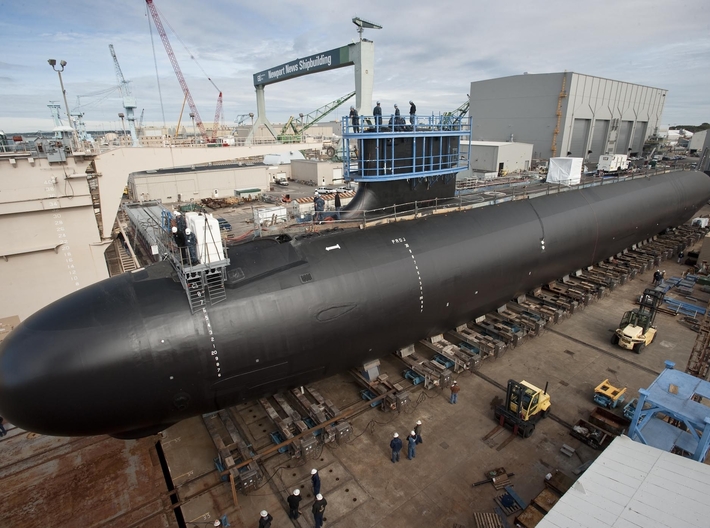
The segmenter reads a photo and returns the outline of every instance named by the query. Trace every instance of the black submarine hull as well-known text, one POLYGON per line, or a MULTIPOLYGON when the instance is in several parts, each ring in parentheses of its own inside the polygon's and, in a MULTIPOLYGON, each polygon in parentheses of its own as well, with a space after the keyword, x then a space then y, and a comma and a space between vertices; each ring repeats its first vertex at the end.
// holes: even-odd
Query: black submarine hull
POLYGON ((0 345, 0 415, 27 430, 55 436, 110 434, 125 438, 155 433, 182 419, 223 408, 282 388, 304 384, 360 364, 484 314, 521 293, 580 268, 592 265, 669 227, 685 223, 710 197, 710 178, 700 172, 679 172, 444 214, 361 230, 341 231, 283 242, 266 238, 231 248, 226 301, 191 315, 183 290, 168 263, 161 263, 97 283, 49 305, 24 321, 0 345))

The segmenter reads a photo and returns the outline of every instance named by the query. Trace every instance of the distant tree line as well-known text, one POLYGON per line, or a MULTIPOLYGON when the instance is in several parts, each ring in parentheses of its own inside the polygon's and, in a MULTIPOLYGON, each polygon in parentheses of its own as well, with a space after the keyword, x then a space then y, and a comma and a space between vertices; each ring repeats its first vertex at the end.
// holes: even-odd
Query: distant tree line
POLYGON ((678 125, 669 127, 669 129, 675 130, 680 129, 686 130, 690 132, 695 133, 703 130, 710 129, 710 123, 705 122, 698 126, 692 125, 678 125))

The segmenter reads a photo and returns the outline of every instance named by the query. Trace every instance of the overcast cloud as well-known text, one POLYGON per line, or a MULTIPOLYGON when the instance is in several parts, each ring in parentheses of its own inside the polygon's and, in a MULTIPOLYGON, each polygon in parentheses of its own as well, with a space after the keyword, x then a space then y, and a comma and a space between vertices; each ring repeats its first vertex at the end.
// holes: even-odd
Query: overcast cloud
MULTIPOLYGON (((375 42, 375 98, 381 100, 387 113, 395 102, 404 108, 411 98, 417 103, 419 115, 453 110, 465 101, 472 81, 519 74, 571 71, 669 90, 662 121, 667 124, 699 124, 710 119, 710 3, 706 0, 588 0, 510 0, 502 2, 471 0, 411 0, 407 2, 363 0, 352 2, 312 0, 154 0, 203 121, 212 122, 218 93, 206 78, 210 77, 223 93, 225 124, 231 124, 237 115, 257 111, 252 74, 284 62, 348 44, 359 37, 350 19, 355 16, 383 25, 383 30, 367 30, 365 36, 375 42)), ((47 104, 62 99, 57 76, 46 63, 49 58, 68 61, 63 77, 71 109, 77 109, 77 96, 108 89, 117 84, 108 45, 113 43, 125 78, 130 81, 140 111, 145 108, 145 124, 163 124, 153 51, 157 61, 166 122, 176 123, 184 97, 143 0, 44 0, 40 2, 0 1, 0 28, 4 50, 0 64, 0 129, 10 132, 32 132, 54 128, 47 104)), ((309 112, 355 89, 353 68, 345 68, 266 86, 267 115, 272 122, 284 122, 289 116, 309 112)), ((80 99, 88 128, 120 128, 121 99, 117 92, 80 99)), ((334 117, 348 113, 345 106, 334 117)))

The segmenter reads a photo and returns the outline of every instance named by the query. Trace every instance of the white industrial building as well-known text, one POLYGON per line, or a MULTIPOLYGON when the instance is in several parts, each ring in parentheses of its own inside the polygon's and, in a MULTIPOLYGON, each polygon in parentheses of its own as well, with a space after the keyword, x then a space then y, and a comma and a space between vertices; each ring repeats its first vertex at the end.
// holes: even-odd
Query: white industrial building
POLYGON ((470 158, 469 166, 473 173, 486 173, 495 172, 498 174, 526 171, 530 169, 533 149, 533 144, 513 142, 489 141, 471 141, 470 158))
POLYGON ((263 164, 246 165, 242 164, 233 164, 229 165, 199 166, 144 171, 131 174, 129 179, 130 195, 135 201, 158 200, 168 203, 196 201, 205 198, 223 198, 238 196, 240 190, 263 191, 270 189, 270 167, 263 164))
POLYGON ((473 117, 472 139, 494 141, 518 141, 533 144, 533 158, 540 159, 563 156, 580 157, 591 163, 597 162, 601 154, 640 154, 646 139, 655 132, 661 121, 667 90, 569 72, 542 74, 526 74, 471 83, 469 114, 473 117))
POLYGON ((695 133, 689 144, 689 153, 696 154, 699 156, 699 160, 697 164, 697 169, 710 174, 710 133, 706 130, 695 133))

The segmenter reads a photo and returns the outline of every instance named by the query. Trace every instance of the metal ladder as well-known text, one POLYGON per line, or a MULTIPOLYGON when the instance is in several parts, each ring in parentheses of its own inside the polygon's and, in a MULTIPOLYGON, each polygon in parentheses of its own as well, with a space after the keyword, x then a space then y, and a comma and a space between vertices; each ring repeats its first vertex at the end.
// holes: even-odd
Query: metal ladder
POLYGON ((205 272, 205 282, 211 305, 213 305, 226 300, 226 292, 224 284, 224 274, 225 268, 221 267, 222 268, 213 269, 205 272))
POLYGON ((184 277, 185 283, 184 284, 190 306, 191 312, 194 314, 197 309, 205 306, 206 300, 205 291, 202 273, 191 273, 184 277))

